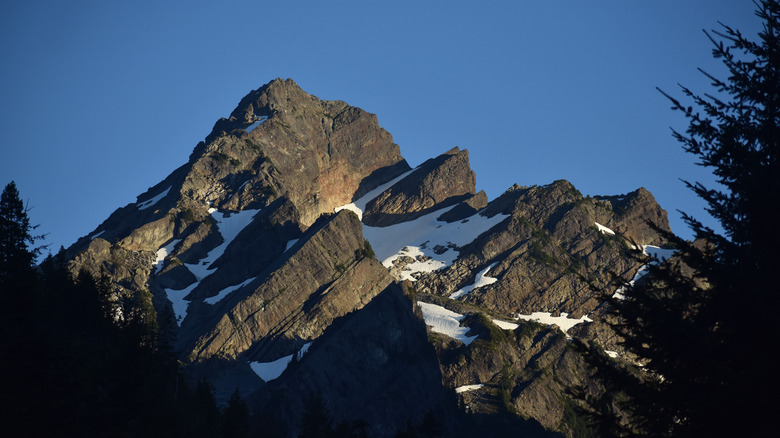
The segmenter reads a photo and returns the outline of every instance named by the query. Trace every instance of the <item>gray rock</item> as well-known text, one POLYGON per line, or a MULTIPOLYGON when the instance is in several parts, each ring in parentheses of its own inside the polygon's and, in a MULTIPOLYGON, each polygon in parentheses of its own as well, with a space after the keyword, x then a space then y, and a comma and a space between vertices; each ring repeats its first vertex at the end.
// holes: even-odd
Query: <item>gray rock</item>
POLYGON ((441 208, 461 202, 475 194, 475 175, 469 166, 467 150, 460 151, 457 147, 433 159, 426 161, 410 175, 393 185, 367 204, 363 216, 364 223, 371 226, 385 226, 414 219, 441 208))

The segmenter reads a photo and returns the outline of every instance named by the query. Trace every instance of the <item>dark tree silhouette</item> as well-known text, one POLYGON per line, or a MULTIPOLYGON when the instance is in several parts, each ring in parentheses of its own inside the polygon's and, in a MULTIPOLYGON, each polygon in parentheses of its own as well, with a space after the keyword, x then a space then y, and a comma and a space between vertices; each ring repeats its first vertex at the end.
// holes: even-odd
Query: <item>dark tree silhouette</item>
POLYGON ((773 399, 778 391, 775 367, 769 356, 779 334, 775 317, 780 299, 777 274, 780 270, 778 219, 780 208, 780 6, 776 0, 757 1, 757 15, 764 23, 756 42, 746 39, 739 31, 722 24, 721 29, 706 33, 714 45, 713 54, 727 69, 730 77, 723 81, 705 72, 716 92, 701 96, 682 86, 682 94, 693 103, 689 106, 661 90, 676 110, 681 111, 689 123, 686 133, 672 132, 686 151, 699 157, 697 164, 711 168, 720 185, 713 189, 698 183, 684 182, 709 205, 707 209, 724 229, 722 235, 685 213, 682 216, 698 238, 692 244, 665 233, 680 249, 677 259, 652 268, 645 280, 628 289, 623 300, 612 300, 620 321, 615 328, 624 337, 626 349, 639 357, 644 366, 639 372, 628 372, 593 354, 610 389, 618 390, 592 405, 600 414, 602 434, 617 435, 672 436, 760 436, 775 428, 773 399), (621 415, 611 409, 621 405, 621 415))
POLYGON ((201 380, 198 384, 192 401, 193 405, 191 409, 193 416, 192 423, 193 429, 191 432, 193 436, 202 437, 213 437, 217 435, 219 423, 219 410, 216 404, 213 387, 207 380, 201 380))
POLYGON ((21 199, 15 182, 11 181, 4 189, 0 198, 0 284, 17 280, 22 276, 26 276, 24 280, 29 280, 30 270, 42 248, 31 246, 44 237, 31 234, 37 226, 30 225, 28 211, 21 199))
POLYGON ((301 416, 299 438, 325 438, 334 436, 334 431, 331 419, 324 401, 322 397, 319 393, 314 393, 307 398, 304 402, 304 409, 301 416))
POLYGON ((249 437, 250 433, 249 420, 249 412, 246 403, 241 397, 237 387, 223 412, 222 419, 222 436, 225 438, 244 438, 249 437))
POLYGON ((5 435, 16 436, 177 436, 183 430, 174 428, 172 418, 180 411, 183 418, 191 417, 191 413, 175 406, 174 392, 176 371, 175 362, 167 352, 158 348, 154 311, 147 295, 122 303, 123 321, 117 320, 113 303, 113 286, 107 278, 96 279, 86 272, 71 276, 64 248, 56 256, 49 256, 38 266, 33 265, 40 249, 33 246, 40 236, 31 235, 33 230, 15 184, 9 183, 0 199, 0 312, 0 372, 4 377, 0 398, 0 424, 5 435))

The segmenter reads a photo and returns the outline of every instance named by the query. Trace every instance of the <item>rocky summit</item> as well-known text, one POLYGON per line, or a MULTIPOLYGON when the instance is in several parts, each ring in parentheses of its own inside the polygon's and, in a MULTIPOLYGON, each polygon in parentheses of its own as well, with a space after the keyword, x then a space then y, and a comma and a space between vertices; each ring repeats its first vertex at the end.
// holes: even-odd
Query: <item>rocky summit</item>
POLYGON ((573 338, 594 345, 616 360, 627 360, 609 326, 604 294, 614 283, 614 274, 628 282, 642 276, 642 263, 630 250, 667 258, 673 253, 654 229, 669 230, 666 213, 644 187, 621 195, 584 196, 566 180, 530 187, 513 186, 495 200, 476 190, 476 176, 470 167, 468 151, 454 148, 411 169, 375 115, 340 101, 325 101, 308 94, 291 80, 276 79, 243 97, 229 117, 218 120, 210 134, 195 147, 187 162, 68 248, 69 269, 109 278, 117 299, 151 294, 160 334, 167 334, 189 382, 208 380, 215 387, 218 401, 224 404, 236 389, 273 436, 297 436, 306 398, 321 397, 334 421, 365 424, 369 436, 389 437, 433 415, 449 437, 476 433, 483 436, 580 436, 587 427, 567 389, 576 385, 595 395, 604 389, 590 379, 592 369, 570 342, 573 338))

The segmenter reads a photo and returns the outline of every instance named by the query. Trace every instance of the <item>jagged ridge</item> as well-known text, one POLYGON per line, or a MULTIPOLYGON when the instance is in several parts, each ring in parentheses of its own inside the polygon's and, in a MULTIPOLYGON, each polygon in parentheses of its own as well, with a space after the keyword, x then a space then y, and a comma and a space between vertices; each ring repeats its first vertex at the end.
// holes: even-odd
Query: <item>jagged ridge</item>
POLYGON ((92 233, 70 247, 72 270, 84 269, 111 277, 119 296, 151 290, 161 325, 177 332, 176 345, 192 379, 206 377, 216 385, 222 401, 238 386, 260 407, 269 402, 269 391, 290 390, 291 394, 280 409, 286 413, 285 427, 292 432, 301 407, 299 398, 308 391, 322 390, 340 406, 337 414, 347 420, 350 412, 384 425, 373 432, 386 437, 415 410, 434 409, 444 415, 457 415, 439 390, 468 385, 485 385, 459 394, 460 414, 516 413, 539 420, 548 429, 572 435, 570 400, 560 394, 559 380, 584 382, 583 362, 557 338, 561 332, 513 318, 541 311, 555 317, 591 318, 588 328, 568 332, 613 348, 615 336, 600 322, 604 310, 600 299, 581 278, 605 287, 611 271, 631 280, 640 266, 622 251, 630 244, 664 244, 646 221, 668 230, 666 214, 644 188, 623 196, 585 197, 563 179, 546 186, 513 187, 493 201, 475 190, 476 178, 468 163, 468 151, 455 148, 411 170, 374 115, 339 101, 324 101, 305 93, 293 81, 277 79, 244 97, 229 118, 219 120, 207 138, 196 146, 187 163, 129 205, 117 210, 92 233), (439 304, 464 315, 460 322, 478 340, 470 345, 430 332, 439 356, 421 353, 428 344, 417 313, 403 299, 439 304), (386 397, 381 405, 399 418, 383 422, 379 411, 364 410, 368 391, 386 390, 399 382, 392 374, 412 363, 421 371, 402 409, 386 397), (331 373, 346 372, 345 357, 370 359, 373 343, 383 346, 386 358, 368 367, 389 374, 374 387, 331 373), (301 362, 268 383, 252 372, 250 363, 268 363, 296 353, 312 342, 301 362), (377 335, 369 343, 355 343, 353 330, 369 330, 377 335), (556 380, 524 369, 552 367, 556 380), (341 381, 342 391, 326 387, 333 380, 341 381), (496 318, 511 333, 494 326, 496 318), (408 362, 408 358, 421 354, 423 360, 408 362), (365 236, 376 250, 377 262, 365 236), (459 290, 458 299, 446 298, 459 290))

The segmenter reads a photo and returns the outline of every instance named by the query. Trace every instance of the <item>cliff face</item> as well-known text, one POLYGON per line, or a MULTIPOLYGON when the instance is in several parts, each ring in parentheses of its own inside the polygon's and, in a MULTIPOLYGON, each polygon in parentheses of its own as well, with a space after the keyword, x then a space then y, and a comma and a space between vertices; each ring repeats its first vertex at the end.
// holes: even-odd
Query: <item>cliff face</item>
POLYGON ((476 177, 470 168, 468 160, 468 151, 455 148, 438 157, 427 161, 402 180, 390 187, 375 198, 369 201, 363 214, 364 224, 371 226, 386 226, 416 219, 426 214, 457 203, 475 194, 476 177))
POLYGON ((360 308, 393 281, 379 263, 362 255, 360 251, 364 245, 359 221, 353 213, 344 211, 315 224, 293 247, 286 257, 212 306, 203 311, 205 317, 183 325, 182 332, 197 334, 189 356, 193 360, 215 357, 234 359, 252 349, 247 358, 251 360, 272 359, 297 351, 305 342, 316 338, 338 317, 360 308))
POLYGON ((495 436, 519 428, 532 434, 556 431, 574 437, 582 425, 564 388, 575 383, 596 392, 583 359, 568 346, 567 335, 595 342, 608 349, 617 350, 615 336, 604 323, 604 298, 588 284, 609 288, 612 272, 629 281, 636 276, 641 264, 628 253, 664 244, 646 221, 668 230, 667 214, 644 188, 621 196, 585 197, 564 179, 544 186, 512 187, 492 201, 476 189, 467 151, 455 148, 410 170, 389 133, 378 126, 376 116, 338 101, 323 101, 302 91, 292 80, 276 80, 246 95, 228 118, 220 119, 204 142, 197 144, 187 163, 129 205, 117 210, 92 233, 70 247, 71 269, 110 277, 118 298, 151 292, 160 327, 175 333, 174 345, 191 380, 206 378, 216 386, 219 399, 225 401, 236 388, 286 436, 295 435, 304 400, 312 393, 321 393, 336 420, 369 422, 373 436, 392 436, 429 410, 452 425, 451 435, 494 423, 495 436))

